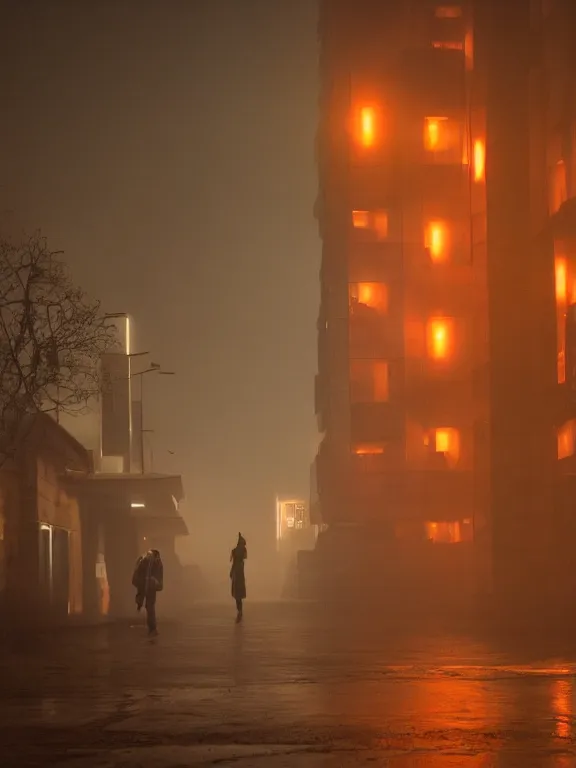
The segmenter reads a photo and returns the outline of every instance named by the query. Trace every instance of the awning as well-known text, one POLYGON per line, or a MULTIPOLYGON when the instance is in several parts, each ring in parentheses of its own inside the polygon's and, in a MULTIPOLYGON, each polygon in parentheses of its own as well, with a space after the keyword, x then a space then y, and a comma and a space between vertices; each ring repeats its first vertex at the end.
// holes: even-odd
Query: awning
POLYGON ((189 533, 185 522, 181 516, 161 517, 150 517, 142 516, 138 518, 138 528, 142 536, 150 538, 187 536, 189 533))

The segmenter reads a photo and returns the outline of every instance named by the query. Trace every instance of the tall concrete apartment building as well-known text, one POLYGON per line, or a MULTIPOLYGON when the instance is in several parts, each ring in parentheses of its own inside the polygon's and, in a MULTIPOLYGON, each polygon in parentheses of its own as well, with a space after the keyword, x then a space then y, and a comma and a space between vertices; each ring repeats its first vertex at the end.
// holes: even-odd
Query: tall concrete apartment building
POLYGON ((356 574, 374 575, 374 567, 386 570, 388 582, 424 596, 496 591, 516 601, 522 596, 551 598, 548 583, 564 564, 562 546, 572 534, 570 480, 575 444, 576 333, 570 319, 576 310, 576 53, 574 0, 485 0, 454 2, 435 0, 322 0, 319 24, 321 89, 318 141, 319 194, 316 211, 323 243, 315 402, 322 439, 314 469, 317 502, 311 507, 323 529, 317 546, 317 565, 330 581, 338 571, 352 587, 356 574))

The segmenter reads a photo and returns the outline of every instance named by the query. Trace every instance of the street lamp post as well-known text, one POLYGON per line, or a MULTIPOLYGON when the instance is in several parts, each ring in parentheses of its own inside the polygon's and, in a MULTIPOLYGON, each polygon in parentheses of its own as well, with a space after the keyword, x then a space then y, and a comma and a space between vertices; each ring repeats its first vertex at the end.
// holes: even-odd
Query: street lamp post
POLYGON ((141 474, 145 474, 145 462, 144 439, 144 435, 146 431, 144 428, 144 376, 149 373, 157 373, 160 375, 175 375, 175 371, 165 371, 161 370, 160 365, 152 362, 149 368, 137 373, 131 374, 130 378, 138 376, 140 377, 140 400, 141 404, 140 409, 140 447, 141 469, 141 474))

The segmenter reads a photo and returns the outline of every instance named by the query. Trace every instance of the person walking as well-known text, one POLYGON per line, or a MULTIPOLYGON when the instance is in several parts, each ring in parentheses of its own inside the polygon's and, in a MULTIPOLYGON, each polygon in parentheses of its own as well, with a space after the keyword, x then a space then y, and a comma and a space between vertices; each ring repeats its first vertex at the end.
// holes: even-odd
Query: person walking
POLYGON ((137 589, 136 598, 137 611, 141 611, 144 604, 146 610, 148 631, 150 636, 157 636, 156 603, 157 593, 163 590, 163 563, 159 551, 155 549, 151 549, 143 556, 138 559, 133 573, 132 584, 137 589))
POLYGON ((236 622, 239 623, 243 620, 243 601, 246 597, 245 564, 247 557, 247 550, 246 541, 240 532, 236 547, 232 549, 230 558, 231 564, 230 574, 231 584, 231 593, 236 603, 237 613, 236 622))

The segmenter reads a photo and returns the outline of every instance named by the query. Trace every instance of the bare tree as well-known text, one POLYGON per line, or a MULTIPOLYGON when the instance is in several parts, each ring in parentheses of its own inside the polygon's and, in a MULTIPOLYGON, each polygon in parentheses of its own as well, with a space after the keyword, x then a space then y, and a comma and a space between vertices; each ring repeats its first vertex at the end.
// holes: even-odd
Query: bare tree
POLYGON ((75 286, 60 252, 51 251, 45 239, 37 234, 18 244, 0 238, 0 464, 14 453, 16 440, 22 424, 28 415, 40 412, 76 411, 87 405, 89 399, 99 393, 99 363, 100 355, 115 344, 115 329, 107 322, 98 302, 90 301, 82 290, 75 286))

